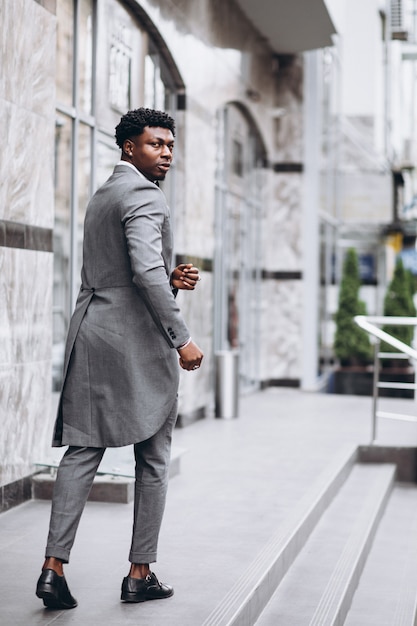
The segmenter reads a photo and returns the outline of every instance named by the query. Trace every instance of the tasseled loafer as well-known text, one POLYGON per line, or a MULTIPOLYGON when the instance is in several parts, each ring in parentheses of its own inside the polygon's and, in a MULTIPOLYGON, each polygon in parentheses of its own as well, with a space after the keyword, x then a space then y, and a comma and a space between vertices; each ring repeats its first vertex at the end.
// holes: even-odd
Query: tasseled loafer
POLYGON ((170 586, 159 582, 155 574, 151 572, 144 578, 139 579, 128 576, 123 579, 121 594, 121 600, 125 602, 132 602, 136 603, 151 600, 168 598, 172 596, 174 592, 173 588, 170 586))
POLYGON ((58 610, 61 609, 70 609, 75 608, 78 604, 76 600, 71 594, 64 576, 59 576, 54 570, 48 569, 44 569, 38 581, 36 591, 36 595, 43 600, 45 607, 58 610))

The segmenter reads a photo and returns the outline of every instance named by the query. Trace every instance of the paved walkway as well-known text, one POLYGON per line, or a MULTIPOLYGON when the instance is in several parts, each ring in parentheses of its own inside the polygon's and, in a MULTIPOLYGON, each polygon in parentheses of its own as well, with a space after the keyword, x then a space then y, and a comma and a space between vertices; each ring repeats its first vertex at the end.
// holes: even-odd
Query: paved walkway
MULTIPOLYGON (((131 528, 132 504, 88 503, 81 522, 70 564, 66 568, 66 575, 72 592, 79 602, 77 609, 64 612, 46 610, 33 593, 40 570, 49 517, 50 502, 31 501, 0 515, 0 626, 32 626, 49 624, 91 626, 107 625, 178 626, 200 626, 236 580, 249 565, 286 518, 294 504, 306 493, 311 483, 347 445, 369 443, 371 398, 362 397, 310 394, 288 389, 272 389, 244 397, 241 401, 240 417, 234 420, 205 419, 185 429, 175 431, 174 444, 185 450, 180 475, 171 480, 159 549, 159 561, 153 568, 160 579, 174 585, 175 595, 167 600, 134 605, 121 603, 119 599, 121 580, 128 570, 127 558, 131 528)), ((407 422, 386 422, 381 423, 379 442, 392 445, 417 445, 417 425, 407 422)), ((387 409, 417 414, 417 406, 412 400, 383 400, 387 409)))

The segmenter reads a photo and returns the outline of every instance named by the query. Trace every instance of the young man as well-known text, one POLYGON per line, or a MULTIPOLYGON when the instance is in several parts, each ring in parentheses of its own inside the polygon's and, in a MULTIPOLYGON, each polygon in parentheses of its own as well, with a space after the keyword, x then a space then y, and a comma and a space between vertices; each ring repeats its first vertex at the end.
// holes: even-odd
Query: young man
POLYGON ((125 114, 116 128, 116 141, 122 152, 121 159, 108 181, 95 193, 87 208, 84 230, 82 284, 68 334, 64 367, 64 380, 55 428, 53 446, 69 446, 58 469, 53 498, 45 562, 35 592, 48 608, 72 609, 78 604, 69 591, 63 572, 63 564, 68 562, 80 518, 96 472, 106 448, 134 444, 136 471, 133 535, 129 557, 131 564, 129 574, 123 579, 121 599, 130 603, 169 597, 174 593, 172 587, 160 583, 148 566, 156 560, 158 538, 166 497, 172 430, 176 421, 179 372, 176 354, 182 368, 190 371, 200 367, 203 354, 191 338, 175 299, 178 289, 193 290, 200 279, 198 269, 189 264, 182 264, 171 272, 172 238, 169 210, 164 196, 157 183, 165 178, 172 162, 175 130, 174 120, 163 112, 141 108, 125 114))

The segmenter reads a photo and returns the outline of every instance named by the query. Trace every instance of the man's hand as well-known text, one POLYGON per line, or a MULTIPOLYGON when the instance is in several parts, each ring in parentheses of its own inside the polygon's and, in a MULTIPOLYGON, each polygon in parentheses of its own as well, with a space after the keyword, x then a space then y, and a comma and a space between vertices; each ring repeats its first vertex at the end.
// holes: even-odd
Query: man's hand
POLYGON ((192 340, 188 345, 183 348, 177 349, 180 356, 179 363, 182 368, 188 371, 196 370, 200 367, 203 357, 203 353, 195 343, 192 340))
POLYGON ((199 272, 198 268, 194 267, 190 262, 189 264, 181 264, 176 267, 173 271, 171 275, 171 284, 174 288, 179 289, 190 290, 194 290, 197 282, 200 280, 199 272))

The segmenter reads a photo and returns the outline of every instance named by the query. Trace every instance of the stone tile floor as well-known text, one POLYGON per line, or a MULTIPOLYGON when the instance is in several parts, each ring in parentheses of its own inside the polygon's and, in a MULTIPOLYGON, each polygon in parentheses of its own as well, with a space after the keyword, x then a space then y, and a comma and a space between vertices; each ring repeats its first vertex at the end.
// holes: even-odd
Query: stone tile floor
MULTIPOLYGON (((271 389, 242 397, 239 418, 232 420, 206 419, 174 433, 174 445, 186 450, 182 460, 181 473, 171 480, 159 548, 159 562, 152 567, 158 577, 174 586, 176 595, 166 600, 135 605, 119 603, 121 581, 128 568, 127 558, 131 529, 132 505, 89 502, 82 518, 70 563, 66 568, 66 576, 72 592, 79 602, 77 609, 62 612, 46 610, 33 592, 41 567, 49 517, 50 502, 31 501, 0 515, 0 626, 34 626, 40 624, 95 626, 101 625, 184 626, 200 626, 220 601, 236 579, 250 564, 289 513, 293 505, 306 493, 311 483, 346 445, 370 443, 371 398, 364 397, 312 394, 290 389, 271 389)), ((380 444, 417 446, 417 423, 383 421, 380 428, 380 444)), ((417 404, 410 400, 386 399, 382 408, 416 414, 417 404)))

